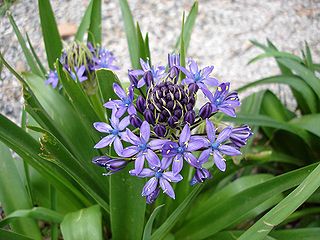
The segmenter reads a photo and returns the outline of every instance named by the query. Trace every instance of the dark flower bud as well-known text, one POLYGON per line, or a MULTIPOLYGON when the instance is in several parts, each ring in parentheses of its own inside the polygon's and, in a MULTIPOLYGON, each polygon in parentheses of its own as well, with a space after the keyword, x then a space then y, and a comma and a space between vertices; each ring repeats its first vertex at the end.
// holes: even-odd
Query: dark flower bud
POLYGON ((235 128, 233 128, 231 133, 230 135, 230 139, 233 144, 238 148, 240 148, 246 145, 247 141, 253 134, 253 133, 248 125, 243 125, 243 126, 235 128))
POLYGON ((146 105, 145 99, 140 95, 139 95, 136 102, 136 106, 138 111, 142 113, 145 111, 146 105))
POLYGON ((169 77, 172 79, 174 79, 174 83, 177 83, 177 81, 179 77, 179 72, 180 72, 178 68, 175 66, 173 66, 169 71, 169 77))
POLYGON ((184 117, 184 121, 190 124, 193 124, 194 123, 196 114, 195 114, 194 110, 190 110, 192 111, 189 111, 186 113, 184 117))
POLYGON ((196 168, 196 171, 191 181, 190 180, 190 185, 192 185, 192 186, 198 183, 202 183, 207 179, 213 178, 212 177, 212 176, 209 170, 208 170, 204 168, 196 168))
POLYGON ((138 128, 140 128, 142 124, 142 121, 137 115, 133 114, 131 115, 130 116, 130 124, 135 127, 138 128))
POLYGON ((209 103, 207 103, 203 106, 201 108, 199 112, 199 116, 203 119, 205 119, 209 117, 210 117, 211 114, 213 110, 211 103, 207 102, 209 103))
POLYGON ((191 84, 190 83, 188 87, 189 91, 190 94, 195 94, 198 90, 199 88, 197 84, 196 83, 192 83, 191 84))
POLYGON ((158 116, 158 118, 157 118, 159 122, 165 122, 167 119, 167 117, 163 114, 160 113, 158 116))
POLYGON ((176 109, 174 112, 174 116, 176 116, 179 120, 181 118, 182 114, 182 110, 180 109, 176 109))
POLYGON ((155 133, 160 137, 164 137, 166 133, 166 128, 165 126, 161 124, 157 124, 154 128, 155 133))
POLYGON ((114 159, 107 156, 101 156, 93 158, 92 162, 98 166, 106 168, 109 172, 103 175, 110 175, 121 170, 127 166, 127 164, 131 161, 127 161, 122 159, 114 159))
POLYGON ((192 103, 188 103, 186 107, 188 111, 192 110, 194 106, 192 103))
POLYGON ((168 125, 172 128, 174 128, 176 125, 179 119, 175 116, 170 116, 168 120, 168 125))
POLYGON ((147 204, 151 204, 154 203, 158 196, 159 196, 160 190, 159 188, 156 188, 152 193, 147 196, 146 197, 146 202, 147 204))
POLYGON ((154 115, 152 111, 148 109, 147 108, 144 112, 144 116, 146 121, 151 124, 154 124, 155 123, 155 119, 154 115))
POLYGON ((137 87, 138 81, 138 80, 137 76, 136 76, 131 73, 132 71, 133 70, 128 70, 128 76, 131 83, 134 87, 137 87))
POLYGON ((145 76, 143 76, 147 86, 148 87, 152 85, 154 81, 153 76, 151 71, 147 71, 144 75, 145 76))

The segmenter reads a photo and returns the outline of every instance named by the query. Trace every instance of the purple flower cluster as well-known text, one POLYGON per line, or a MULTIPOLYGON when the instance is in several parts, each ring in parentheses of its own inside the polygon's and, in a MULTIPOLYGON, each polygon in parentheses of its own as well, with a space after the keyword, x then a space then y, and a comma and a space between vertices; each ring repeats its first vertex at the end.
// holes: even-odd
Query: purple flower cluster
MULTIPOLYGON (((119 67, 115 66, 114 63, 116 59, 111 52, 99 46, 95 48, 91 43, 85 44, 74 42, 76 43, 71 44, 67 49, 63 50, 60 61, 66 71, 69 73, 73 80, 78 81, 81 83, 89 79, 94 78, 95 69, 96 70, 104 68, 118 71, 119 67)), ((58 75, 56 69, 54 70, 50 70, 47 76, 45 83, 48 85, 52 85, 53 89, 59 86, 59 80, 58 75)))
POLYGON ((213 65, 200 69, 195 61, 190 58, 187 68, 180 66, 180 55, 168 54, 168 67, 160 66, 150 66, 150 62, 140 61, 141 69, 128 71, 131 84, 127 92, 119 85, 115 83, 113 89, 119 99, 113 99, 103 105, 113 111, 109 123, 94 123, 95 130, 108 134, 96 144, 94 148, 104 148, 112 145, 117 157, 102 156, 94 159, 94 163, 107 169, 109 175, 124 169, 129 162, 134 162, 134 169, 129 171, 130 175, 142 178, 149 178, 142 191, 142 196, 146 197, 147 204, 156 200, 161 190, 174 200, 175 194, 171 183, 180 182, 183 178, 181 172, 183 168, 189 166, 194 169, 194 177, 189 181, 191 185, 203 182, 212 177, 210 171, 204 166, 209 166, 208 161, 212 161, 217 168, 222 171, 226 171, 226 163, 225 156, 241 155, 240 148, 244 146, 252 133, 250 128, 246 125, 236 128, 229 126, 222 128, 213 122, 215 113, 220 112, 235 117, 235 108, 240 105, 239 99, 236 92, 230 92, 230 83, 219 83, 217 79, 210 76, 213 70, 213 65), (206 95, 208 101, 197 110, 196 102, 198 93, 206 95), (206 133, 197 133, 199 125, 205 125, 206 133), (217 88, 214 93, 209 90, 209 86, 217 88), (181 79, 183 73, 186 77, 181 79))

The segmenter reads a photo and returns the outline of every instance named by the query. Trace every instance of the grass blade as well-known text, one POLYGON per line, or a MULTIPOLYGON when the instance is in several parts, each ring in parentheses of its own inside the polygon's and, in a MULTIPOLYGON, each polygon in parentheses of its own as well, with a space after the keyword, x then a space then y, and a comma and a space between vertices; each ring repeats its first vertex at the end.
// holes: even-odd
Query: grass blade
POLYGON ((103 240, 102 233, 102 216, 101 212, 100 207, 95 205, 89 208, 78 210, 80 211, 70 213, 65 216, 61 224, 61 229, 64 240, 86 240, 90 239, 99 240, 103 240))
POLYGON ((87 7, 84 15, 79 26, 75 36, 75 40, 82 42, 84 37, 85 32, 89 29, 91 16, 93 1, 95 0, 91 0, 88 6, 87 7))
MULTIPOLYGON (((12 157, 9 149, 0 141, 0 172, 1 170, 0 179, 0 201, 5 211, 6 215, 8 215, 18 209, 31 208, 32 206, 29 196, 22 181, 17 168, 15 164, 16 159, 15 161, 12 157)), ((13 230, 18 233, 31 237, 35 239, 41 239, 40 231, 35 221, 30 219, 20 219, 19 221, 11 222, 10 224, 13 230)))
POLYGON ((53 11, 49 0, 38 0, 39 12, 41 26, 47 57, 48 64, 50 69, 54 69, 54 64, 57 58, 59 58, 61 54, 62 48, 62 44, 55 19, 53 11))
POLYGON ((164 205, 159 205, 161 206, 156 207, 150 216, 146 224, 143 235, 143 240, 151 240, 151 236, 153 223, 156 217, 161 209, 164 205))
POLYGON ((295 211, 299 206, 305 202, 320 185, 320 181, 319 177, 320 173, 320 163, 307 177, 302 183, 283 200, 271 210, 245 232, 240 236, 239 240, 255 240, 264 239, 267 235, 275 226, 279 224, 283 221, 295 211))
POLYGON ((23 235, 10 231, 2 229, 0 229, 0 239, 11 240, 34 240, 33 238, 29 238, 28 236, 23 235))
POLYGON ((125 0, 119 0, 120 8, 121 8, 122 16, 124 22, 124 26, 126 34, 127 40, 130 56, 132 67, 132 68, 137 69, 138 69, 140 65, 139 62, 139 48, 138 39, 134 22, 133 18, 128 2, 125 0))
POLYGON ((88 41, 93 43, 96 44, 101 44, 102 34, 101 29, 101 0, 93 0, 91 9, 92 7, 90 18, 90 24, 88 32, 88 41))

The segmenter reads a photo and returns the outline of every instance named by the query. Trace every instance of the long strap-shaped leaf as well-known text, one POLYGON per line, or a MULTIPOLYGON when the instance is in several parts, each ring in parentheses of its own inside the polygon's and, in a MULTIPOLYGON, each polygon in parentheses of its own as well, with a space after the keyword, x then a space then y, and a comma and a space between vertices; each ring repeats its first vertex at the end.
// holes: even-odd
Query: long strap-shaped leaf
POLYGON ((93 0, 91 10, 90 20, 90 24, 88 32, 88 41, 97 44, 101 44, 102 35, 101 30, 101 0, 93 0))
POLYGON ((53 69, 55 61, 60 56, 62 49, 62 44, 55 19, 53 11, 49 0, 38 0, 39 12, 41 26, 44 42, 47 55, 48 64, 51 70, 52 69, 53 69))
POLYGON ((95 0, 91 0, 87 8, 86 9, 85 13, 78 28, 77 32, 75 36, 75 40, 79 41, 83 41, 83 38, 85 33, 88 29, 90 25, 90 22, 92 9, 93 1, 95 0))
POLYGON ((317 190, 320 185, 320 177, 319 179, 320 171, 320 163, 307 177, 300 185, 283 200, 265 215, 257 222, 252 226, 244 233, 240 236, 239 240, 261 240, 265 238, 272 229, 283 221, 289 216, 302 204, 311 196, 313 192, 317 190))
POLYGON ((15 232, 10 231, 2 229, 0 229, 0 239, 11 240, 34 240, 34 238, 30 238, 27 236, 19 234, 15 232))
MULTIPOLYGON (((15 161, 12 157, 9 149, 0 140, 0 201, 6 215, 9 215, 16 210, 23 208, 31 208, 32 204, 25 188, 25 186, 20 177, 15 161)), ((40 229, 38 228, 37 224, 34 220, 25 218, 10 223, 12 229, 18 233, 26 235, 35 239, 41 239, 40 229)), ((4 221, 0 221, 0 228, 2 223, 4 221)))

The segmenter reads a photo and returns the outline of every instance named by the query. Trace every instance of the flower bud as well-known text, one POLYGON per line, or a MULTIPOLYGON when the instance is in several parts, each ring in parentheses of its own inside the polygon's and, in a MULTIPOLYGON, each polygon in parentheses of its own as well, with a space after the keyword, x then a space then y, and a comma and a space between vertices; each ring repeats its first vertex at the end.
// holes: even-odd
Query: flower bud
POLYGON ((151 204, 154 203, 158 196, 159 196, 160 190, 159 188, 156 188, 152 193, 147 196, 146 197, 146 202, 147 204, 151 204))
POLYGON ((207 179, 213 178, 212 177, 212 176, 209 170, 208 170, 204 168, 196 168, 196 171, 191 181, 190 180, 190 185, 192 185, 192 186, 198 183, 202 183, 207 179))
POLYGON ((203 119, 205 119, 209 117, 210 117, 211 114, 213 109, 212 108, 211 102, 210 104, 209 102, 207 103, 203 106, 201 108, 199 112, 199 116, 203 119))
POLYGON ((169 72, 169 76, 172 80, 173 78, 175 83, 176 83, 179 77, 179 72, 180 72, 178 68, 176 66, 172 66, 174 67, 170 68, 169 72))
POLYGON ((152 111, 148 109, 145 110, 143 116, 144 114, 145 119, 148 123, 153 124, 155 123, 155 119, 154 115, 152 111))
POLYGON ((174 128, 176 125, 179 119, 175 116, 170 116, 168 120, 168 123, 171 128, 174 128))
POLYGON ((135 114, 131 114, 133 115, 130 115, 130 124, 136 128, 140 128, 142 124, 142 120, 135 114))
POLYGON ((129 162, 130 161, 128 161, 121 159, 113 159, 107 156, 101 156, 93 158, 92 162, 98 166, 106 168, 109 172, 103 175, 110 175, 121 170, 126 167, 129 162))
POLYGON ((148 87, 152 85, 154 81, 153 78, 152 72, 151 71, 147 71, 144 75, 143 77, 144 77, 145 82, 147 86, 148 87))
POLYGON ((253 134, 249 126, 247 125, 243 125, 243 126, 235 128, 233 128, 231 133, 230 135, 230 139, 233 144, 237 147, 240 148, 246 145, 247 141, 253 134))
POLYGON ((136 102, 136 106, 138 111, 142 113, 145 111, 146 105, 145 99, 140 95, 139 95, 136 102))
POLYGON ((190 110, 192 111, 189 111, 186 113, 184 117, 184 121, 190 124, 193 124, 194 123, 196 114, 195 114, 194 110, 190 110))
POLYGON ((154 128, 155 133, 160 137, 164 137, 166 133, 166 128, 165 126, 161 124, 157 124, 154 128))
POLYGON ((199 88, 197 84, 195 83, 191 83, 191 85, 190 83, 188 87, 190 95, 193 94, 195 94, 198 90, 199 88))
POLYGON ((134 87, 137 87, 138 81, 138 80, 137 76, 136 76, 131 73, 132 71, 133 70, 128 70, 128 76, 131 83, 134 87))

